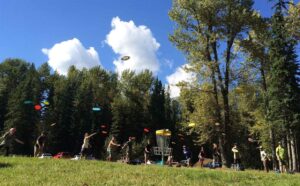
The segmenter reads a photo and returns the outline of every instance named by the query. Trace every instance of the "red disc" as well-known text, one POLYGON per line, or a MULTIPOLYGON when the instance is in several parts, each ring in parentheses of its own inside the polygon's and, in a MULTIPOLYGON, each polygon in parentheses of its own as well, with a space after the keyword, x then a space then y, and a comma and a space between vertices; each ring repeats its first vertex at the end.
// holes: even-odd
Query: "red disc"
POLYGON ((41 105, 38 104, 34 106, 34 109, 37 110, 41 110, 42 106, 41 108, 41 105))

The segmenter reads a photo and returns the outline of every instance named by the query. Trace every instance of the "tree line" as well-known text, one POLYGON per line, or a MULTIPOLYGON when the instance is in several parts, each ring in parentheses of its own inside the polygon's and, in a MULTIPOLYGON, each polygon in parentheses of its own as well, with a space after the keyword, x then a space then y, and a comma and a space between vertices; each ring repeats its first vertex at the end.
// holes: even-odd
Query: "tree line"
POLYGON ((245 163, 252 167, 259 166, 259 152, 256 148, 260 145, 267 149, 273 158, 273 166, 276 166, 275 148, 278 142, 282 141, 285 147, 290 170, 299 170, 300 145, 299 140, 300 125, 299 64, 297 60, 296 47, 299 43, 300 25, 300 4, 296 5, 291 1, 276 0, 272 1, 274 14, 270 17, 263 17, 253 9, 253 0, 173 0, 173 5, 169 13, 170 18, 174 21, 176 28, 169 38, 176 47, 184 53, 189 63, 187 70, 195 74, 197 78, 191 83, 181 83, 181 95, 179 99, 182 107, 182 123, 193 122, 199 123, 195 128, 187 129, 193 136, 193 140, 200 144, 204 144, 215 141, 219 144, 223 162, 228 165, 232 162, 231 146, 236 142, 240 145, 245 163))
POLYGON ((52 73, 47 63, 41 65, 37 70, 33 64, 20 59, 7 59, 0 64, 0 118, 0 129, 3 133, 11 127, 17 128, 16 136, 24 141, 25 145, 15 144, 12 150, 14 154, 32 155, 35 141, 42 131, 48 132, 46 152, 56 153, 62 151, 70 152, 74 154, 79 153, 85 132, 97 132, 92 141, 93 149, 93 154, 98 158, 105 158, 105 152, 107 140, 114 135, 120 144, 127 141, 130 136, 135 137, 137 146, 136 150, 143 154, 143 145, 138 145, 146 142, 149 139, 155 143, 155 130, 164 128, 175 129, 175 124, 179 117, 179 106, 176 100, 171 100, 168 91, 166 91, 161 81, 154 77, 152 73, 146 70, 138 74, 131 71, 125 71, 119 76, 115 73, 109 72, 99 67, 95 67, 91 69, 78 70, 74 67, 70 67, 67 76, 60 75, 56 72, 52 73), (36 107, 38 104, 42 108, 36 107))

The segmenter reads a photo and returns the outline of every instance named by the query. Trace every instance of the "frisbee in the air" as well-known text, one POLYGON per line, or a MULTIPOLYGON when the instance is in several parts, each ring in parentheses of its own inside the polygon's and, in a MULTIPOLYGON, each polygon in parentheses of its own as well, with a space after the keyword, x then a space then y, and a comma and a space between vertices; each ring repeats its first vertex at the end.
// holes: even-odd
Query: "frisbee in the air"
POLYGON ((52 123, 50 126, 52 127, 56 125, 56 123, 52 123))
POLYGON ((196 124, 194 123, 189 123, 188 126, 191 127, 195 127, 196 124))
POLYGON ((102 125, 99 127, 103 128, 106 128, 106 125, 102 125))
POLYGON ((46 99, 43 103, 43 104, 48 105, 49 105, 49 103, 46 99))
POLYGON ((130 56, 124 56, 120 59, 123 61, 129 60, 130 58, 130 56))
POLYGON ((147 133, 150 131, 149 128, 144 128, 144 132, 147 133))
POLYGON ((92 110, 97 112, 101 110, 101 108, 99 107, 93 107, 92 110))
POLYGON ((41 106, 41 105, 38 104, 34 106, 34 109, 38 111, 39 109, 40 111, 42 107, 41 106))
POLYGON ((34 103, 30 100, 26 100, 25 102, 24 100, 24 104, 30 104, 34 103))

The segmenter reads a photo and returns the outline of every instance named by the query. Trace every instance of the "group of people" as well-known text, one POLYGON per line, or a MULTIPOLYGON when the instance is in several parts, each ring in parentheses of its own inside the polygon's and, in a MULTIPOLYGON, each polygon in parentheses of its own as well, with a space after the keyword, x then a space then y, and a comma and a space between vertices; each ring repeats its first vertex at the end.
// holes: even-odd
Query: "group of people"
MULTIPOLYGON (((122 150, 125 149, 125 154, 124 161, 129 164, 132 160, 132 149, 134 137, 129 137, 127 142, 123 145, 117 143, 115 137, 112 137, 108 144, 107 149, 107 160, 112 162, 112 147, 120 147, 122 146, 122 150)), ((20 144, 24 144, 24 142, 20 140, 16 137, 16 128, 11 128, 1 137, 2 141, 0 144, 0 149, 4 148, 5 152, 5 156, 9 156, 12 144, 14 141, 20 144)), ((45 144, 47 136, 47 132, 43 132, 38 137, 34 146, 34 156, 36 157, 41 156, 44 151, 45 144)), ((280 172, 286 172, 285 150, 282 146, 281 141, 276 148, 276 158, 278 162, 280 172)), ((90 141, 91 137, 95 136, 98 133, 93 133, 91 134, 85 133, 81 150, 80 154, 80 158, 87 157, 90 153, 91 146, 90 141)), ((212 151, 212 155, 213 159, 212 166, 217 167, 221 165, 221 154, 217 144, 213 143, 212 151)), ((260 153, 260 157, 265 171, 269 173, 269 163, 271 159, 262 146, 259 147, 260 153)), ((233 154, 234 167, 238 169, 241 165, 241 158, 239 149, 236 143, 235 143, 231 150, 233 154)), ((144 160, 145 164, 148 164, 151 153, 152 148, 149 139, 144 149, 144 160)), ((189 167, 191 164, 191 158, 192 158, 190 150, 184 145, 183 148, 183 153, 186 163, 189 167)), ((204 162, 206 155, 202 146, 198 155, 200 166, 203 167, 204 162)), ((172 165, 173 157, 172 152, 168 158, 167 163, 172 165)))
MULTIPOLYGON (((124 161, 127 163, 130 163, 132 159, 132 149, 134 137, 129 137, 127 142, 122 146, 122 150, 125 149, 126 151, 125 157, 124 161)), ((112 150, 113 146, 120 147, 121 147, 121 144, 118 144, 116 141, 115 137, 112 137, 109 143, 108 142, 107 151, 108 156, 107 159, 108 161, 112 161, 112 150)))
MULTIPOLYGON (((12 144, 14 141, 18 143, 23 145, 24 143, 23 141, 19 140, 16 136, 16 128, 10 128, 0 139, 2 139, 2 141, 0 144, 0 149, 4 148, 5 154, 4 152, 5 157, 9 155, 11 150, 12 144)), ((40 136, 38 137, 34 146, 34 155, 35 157, 39 156, 43 153, 44 145, 45 147, 46 135, 47 135, 46 132, 42 132, 40 136)))

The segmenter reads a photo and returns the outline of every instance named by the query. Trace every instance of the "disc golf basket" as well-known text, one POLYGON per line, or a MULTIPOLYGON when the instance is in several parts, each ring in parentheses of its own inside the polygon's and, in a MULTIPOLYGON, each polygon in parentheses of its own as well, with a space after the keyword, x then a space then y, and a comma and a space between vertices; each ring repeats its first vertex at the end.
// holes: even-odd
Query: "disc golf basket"
POLYGON ((161 161, 161 165, 164 165, 164 156, 169 156, 171 154, 172 150, 173 149, 169 148, 169 145, 171 137, 171 131, 170 131, 167 129, 161 129, 163 130, 158 130, 156 131, 156 135, 157 147, 153 147, 154 153, 156 155, 161 155, 162 159, 161 161))

